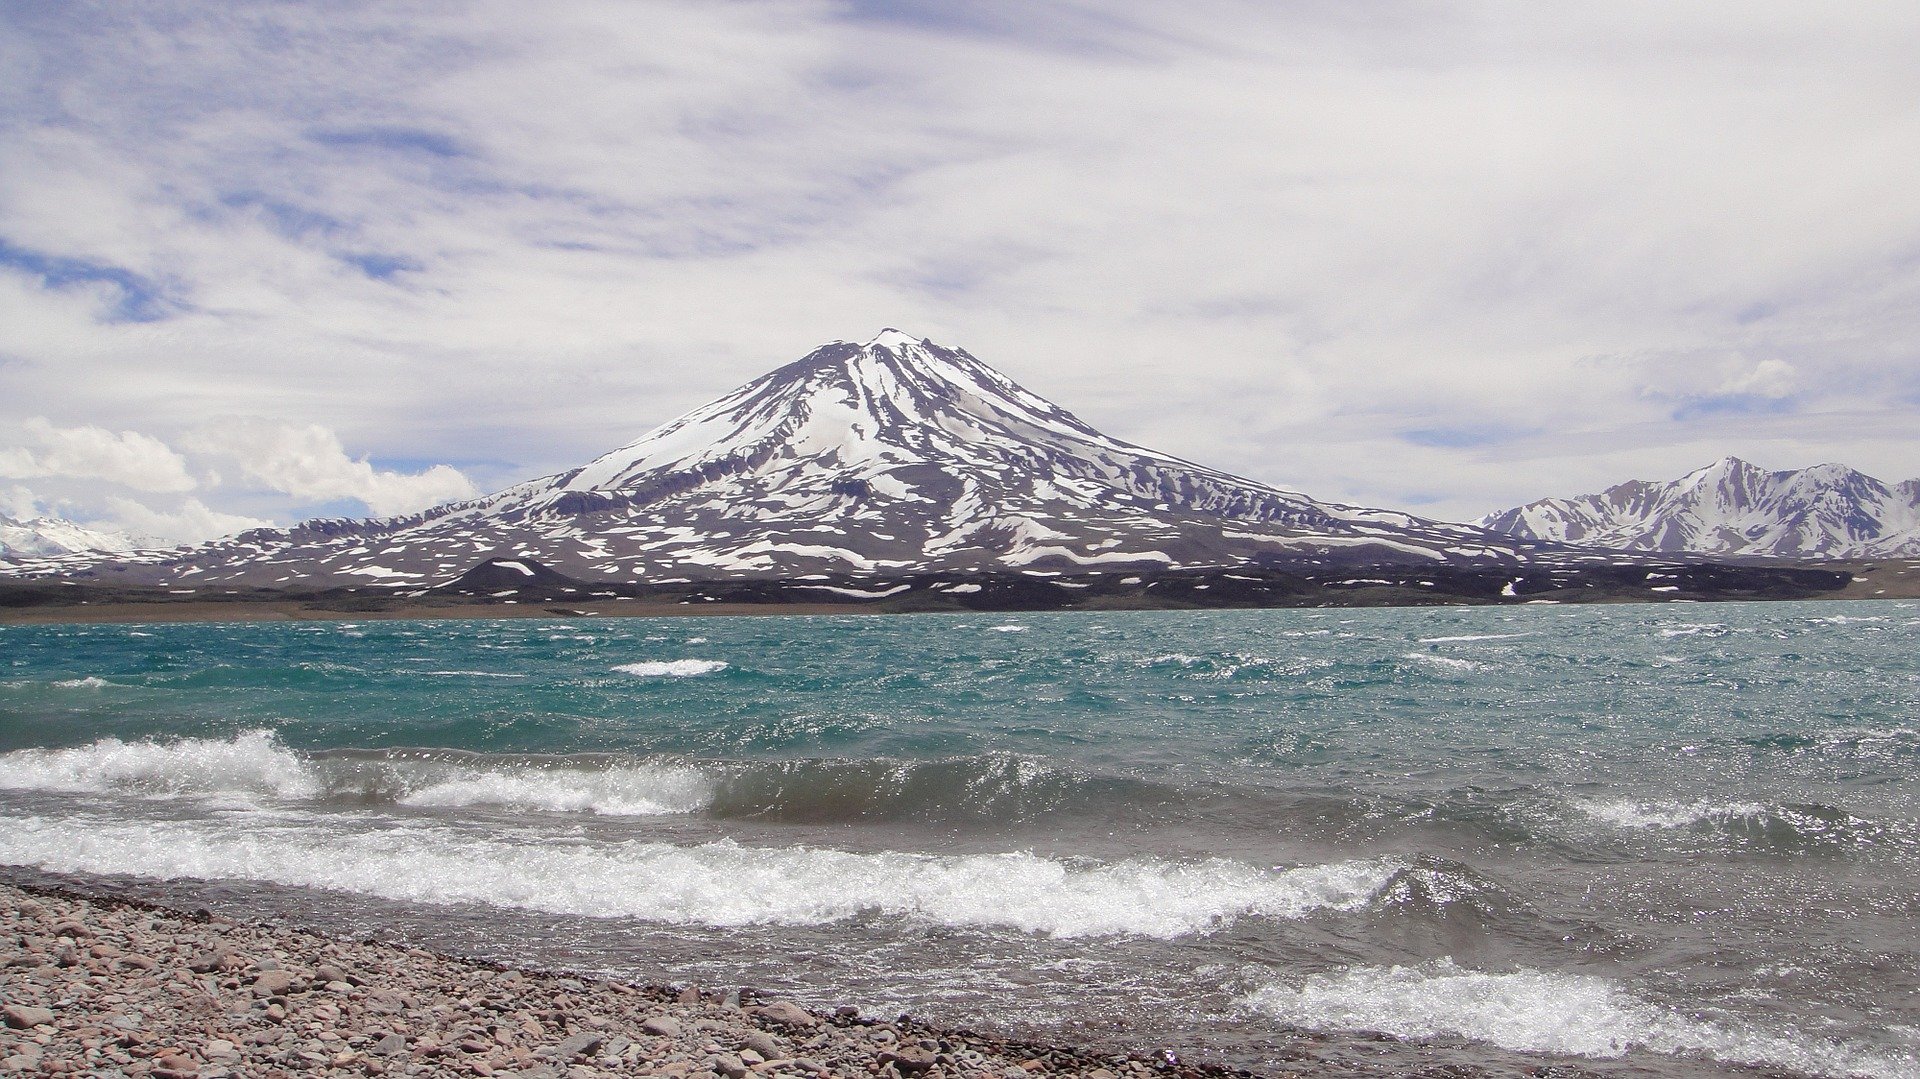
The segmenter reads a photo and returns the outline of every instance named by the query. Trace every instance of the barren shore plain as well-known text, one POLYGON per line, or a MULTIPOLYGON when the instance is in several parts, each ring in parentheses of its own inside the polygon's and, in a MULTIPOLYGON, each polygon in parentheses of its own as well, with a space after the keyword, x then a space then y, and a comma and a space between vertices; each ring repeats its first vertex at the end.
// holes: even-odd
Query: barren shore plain
POLYGON ((0 885, 0 1073, 200 1079, 391 1076, 476 1076, 503 1079, 582 1079, 638 1075, 702 1079, 850 1077, 1004 1079, 1053 1076, 1194 1078, 1250 1074, 1158 1057, 1011 1042, 921 1023, 908 1017, 868 1019, 847 1008, 823 1014, 743 988, 632 985, 587 975, 501 968, 388 943, 333 939, 300 930, 160 909, 135 902, 0 885))
POLYGON ((1077 593, 1060 593, 1062 588, 1087 588, 1073 581, 1009 580, 1001 594, 971 595, 965 604, 919 595, 825 601, 796 595, 786 582, 713 582, 703 585, 634 588, 619 597, 530 592, 516 595, 444 588, 421 592, 374 588, 300 592, 259 589, 175 589, 0 578, 0 624, 297 621, 537 617, 645 617, 740 615, 847 615, 979 610, 1162 610, 1285 607, 1376 607, 1536 603, 1754 601, 1789 599, 1920 599, 1920 561, 1903 559, 1847 563, 1765 563, 1734 568, 1743 579, 1702 581, 1700 587, 1649 586, 1640 577, 1518 596, 1502 595, 1496 577, 1474 572, 1423 582, 1432 572, 1400 571, 1408 579, 1325 583, 1276 573, 1261 581, 1229 570, 1169 574, 1117 588, 1109 584, 1077 593))

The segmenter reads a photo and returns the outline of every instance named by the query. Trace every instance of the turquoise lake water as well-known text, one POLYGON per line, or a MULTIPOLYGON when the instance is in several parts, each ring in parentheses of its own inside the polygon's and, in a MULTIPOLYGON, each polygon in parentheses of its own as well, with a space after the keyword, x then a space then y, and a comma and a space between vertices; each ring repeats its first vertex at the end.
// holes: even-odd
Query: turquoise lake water
POLYGON ((1920 1061, 1920 605, 1899 602, 1556 607, 26 627, 0 628, 0 861, 14 880, 63 875, 91 887, 421 943, 504 961, 769 990, 1011 1033, 1092 1041, 1260 1068, 1316 1062, 1330 1075, 1447 1063, 1499 1073, 1544 1066, 1564 1074, 1729 1075, 1745 1064, 1805 1075, 1915 1076, 1920 1061))

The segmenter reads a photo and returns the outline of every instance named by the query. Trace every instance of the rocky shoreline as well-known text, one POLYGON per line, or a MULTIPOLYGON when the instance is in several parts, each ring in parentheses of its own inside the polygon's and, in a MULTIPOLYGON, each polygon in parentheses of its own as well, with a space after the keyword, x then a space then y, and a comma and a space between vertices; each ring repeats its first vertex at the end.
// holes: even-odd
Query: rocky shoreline
POLYGON ((485 562, 450 583, 424 590, 370 586, 299 590, 261 587, 196 589, 10 576, 0 567, 0 625, 117 622, 214 622, 500 618, 822 615, 926 613, 980 614, 1013 612, 1513 605, 1532 603, 1595 603, 1920 598, 1920 561, 1905 560, 1870 564, 1661 561, 1537 566, 1523 571, 1511 566, 1371 566, 1288 571, 1256 567, 1124 572, 853 575, 642 583, 573 580, 527 559, 485 562))
POLYGON ((874 1020, 845 1007, 827 1015, 744 989, 630 985, 586 975, 501 968, 384 943, 333 939, 296 929, 163 910, 142 903, 0 886, 0 1073, 202 1079, 343 1076, 467 1076, 556 1079, 651 1075, 695 1079, 858 1077, 990 1079, 1071 1076, 1111 1079, 1248 1075, 1215 1067, 1005 1041, 910 1020, 874 1020))

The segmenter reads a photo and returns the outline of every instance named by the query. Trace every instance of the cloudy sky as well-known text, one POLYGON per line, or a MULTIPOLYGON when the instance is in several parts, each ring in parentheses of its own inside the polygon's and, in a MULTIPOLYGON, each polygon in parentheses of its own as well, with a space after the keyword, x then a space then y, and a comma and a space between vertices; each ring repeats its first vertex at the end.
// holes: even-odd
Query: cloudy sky
POLYGON ((748 2, 647 0, 222 2, 15 0, 0 6, 0 513, 49 512, 181 539, 321 513, 395 513, 575 465, 820 344, 896 326, 972 352, 1114 435, 1325 498, 1458 518, 1633 478, 1670 478, 1731 452, 1776 469, 1839 460, 1891 481, 1920 473, 1920 5, 1892 3, 1187 2, 748 2))

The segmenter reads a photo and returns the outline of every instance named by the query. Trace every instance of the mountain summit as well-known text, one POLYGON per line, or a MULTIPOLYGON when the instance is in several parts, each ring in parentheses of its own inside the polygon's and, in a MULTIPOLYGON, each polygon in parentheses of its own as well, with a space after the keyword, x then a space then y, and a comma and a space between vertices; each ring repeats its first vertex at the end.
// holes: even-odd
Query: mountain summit
POLYGON ((1731 455, 1673 481, 1629 481, 1598 493, 1566 499, 1545 499, 1483 517, 1476 524, 1515 537, 1657 553, 1809 558, 1920 557, 1920 479, 1890 485, 1842 465, 1826 464, 1772 473, 1731 455))
POLYGON ((830 343, 581 467, 409 517, 375 521, 316 521, 288 530, 264 530, 208 545, 142 571, 145 578, 262 585, 341 583, 429 584, 452 578, 489 557, 530 558, 583 580, 634 581, 985 570, 1047 572, 1257 565, 1310 567, 1455 561, 1512 562, 1529 546, 1466 526, 1442 524, 1399 513, 1325 503, 1108 437, 967 353, 889 328, 865 343, 830 343))
POLYGON ((120 553, 158 545, 155 541, 135 537, 122 532, 96 530, 62 518, 42 517, 21 520, 0 514, 0 565, 15 560, 95 553, 120 553))

